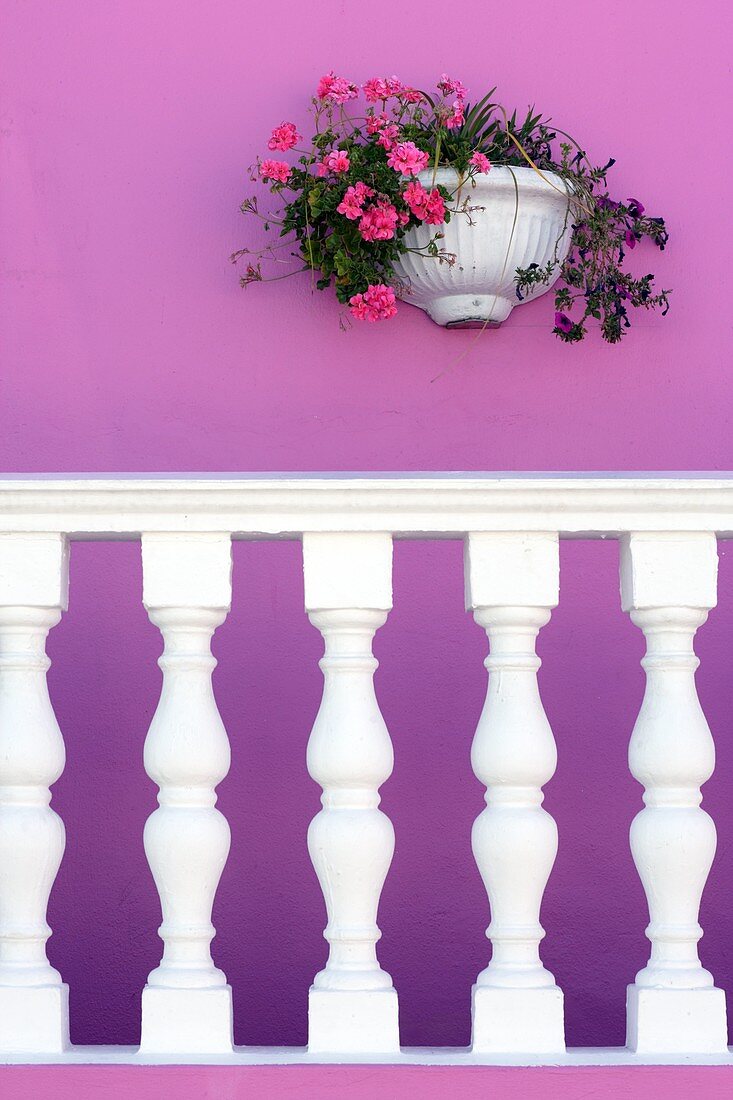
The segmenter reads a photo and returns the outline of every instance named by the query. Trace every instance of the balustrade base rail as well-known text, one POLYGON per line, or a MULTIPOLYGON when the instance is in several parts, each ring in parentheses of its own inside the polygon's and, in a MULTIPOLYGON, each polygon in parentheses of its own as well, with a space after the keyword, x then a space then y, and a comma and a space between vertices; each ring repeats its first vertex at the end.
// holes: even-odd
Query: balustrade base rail
POLYGON ((733 1070, 733 1047, 716 1054, 687 1054, 643 1055, 618 1047, 593 1047, 570 1048, 563 1053, 545 1054, 476 1054, 465 1048, 402 1048, 399 1052, 387 1054, 357 1052, 350 1054, 309 1053, 307 1047, 262 1047, 236 1046, 228 1053, 144 1053, 137 1047, 95 1045, 83 1046, 79 1045, 55 1054, 0 1054, 0 1065, 184 1065, 274 1066, 357 1065, 436 1066, 578 1067, 587 1066, 729 1066, 733 1070))

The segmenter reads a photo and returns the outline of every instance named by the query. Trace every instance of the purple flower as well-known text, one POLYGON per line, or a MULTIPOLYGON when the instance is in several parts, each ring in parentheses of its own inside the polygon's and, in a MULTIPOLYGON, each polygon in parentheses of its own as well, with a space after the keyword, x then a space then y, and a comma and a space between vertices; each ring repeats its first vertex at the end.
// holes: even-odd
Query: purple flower
POLYGON ((573 326, 572 320, 565 314, 561 312, 555 312, 555 328, 566 334, 572 330, 573 326))
POLYGON ((628 198, 627 202, 631 216, 635 218, 639 218, 644 214, 645 208, 643 204, 639 200, 632 198, 628 198))
POLYGON ((606 195, 600 197, 597 201, 598 208, 604 210, 614 210, 618 207, 618 203, 612 200, 606 195))
POLYGON ((633 232, 628 228, 625 233, 625 242, 627 246, 630 250, 634 249, 636 245, 636 237, 633 232))

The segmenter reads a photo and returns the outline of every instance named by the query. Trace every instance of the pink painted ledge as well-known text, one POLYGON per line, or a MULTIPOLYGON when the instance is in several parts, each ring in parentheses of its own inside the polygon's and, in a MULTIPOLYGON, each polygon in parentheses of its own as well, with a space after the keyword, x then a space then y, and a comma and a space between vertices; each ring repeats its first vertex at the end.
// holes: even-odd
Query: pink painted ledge
POLYGON ((429 1100, 525 1100, 643 1100, 660 1096, 667 1100, 687 1100, 696 1095, 707 1100, 730 1100, 733 1095, 733 1066, 500 1067, 396 1066, 159 1066, 7 1066, 0 1069, 0 1095, 3 1100, 211 1100, 341 1100, 400 1100, 407 1097, 429 1100))

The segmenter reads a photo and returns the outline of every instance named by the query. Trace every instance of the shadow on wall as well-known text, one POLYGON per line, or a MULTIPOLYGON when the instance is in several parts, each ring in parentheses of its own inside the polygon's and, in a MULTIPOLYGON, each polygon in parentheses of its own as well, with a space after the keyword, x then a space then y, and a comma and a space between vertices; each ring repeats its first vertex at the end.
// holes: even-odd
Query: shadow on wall
MULTIPOLYGON (((142 828, 155 803, 155 789, 142 768, 142 743, 158 697, 160 639, 140 604, 141 574, 138 544, 73 544, 70 610, 49 638, 51 693, 67 743, 67 769, 54 790, 54 805, 67 824, 67 851, 50 903, 50 958, 71 986, 72 1038, 75 1043, 136 1043, 139 1038, 139 996, 148 972, 159 960, 158 902, 142 849, 142 828)), ((395 770, 383 789, 383 807, 396 825, 396 853, 382 898, 380 958, 400 993, 403 1042, 408 1045, 465 1045, 469 1040, 469 987, 488 959, 488 906, 470 850, 470 825, 482 807, 482 789, 470 769, 470 744, 485 692, 485 637, 462 607, 462 547, 456 542, 396 542, 393 611, 376 639, 377 691, 395 746, 395 770)), ((305 745, 321 694, 320 637, 304 616, 299 543, 236 543, 233 613, 215 637, 217 699, 232 742, 232 770, 220 787, 220 804, 232 827, 232 849, 216 902, 214 956, 234 987, 236 1042, 269 1045, 306 1043, 307 986, 325 959, 323 903, 304 843, 308 823, 319 807, 319 791, 305 770, 305 745)), ((626 764, 627 743, 643 689, 641 636, 619 609, 615 542, 561 543, 561 604, 540 636, 541 691, 558 743, 559 767, 546 792, 546 806, 559 823, 560 849, 543 907, 544 959, 565 991, 569 1045, 623 1044, 625 985, 646 961, 645 904, 628 849, 628 824, 642 803, 626 764)), ((700 695, 718 740, 719 768, 705 790, 705 805, 717 820, 721 841, 703 905, 702 959, 722 987, 733 988, 733 965, 726 925, 733 870, 731 840, 733 765, 725 736, 732 702, 726 643, 733 615, 733 577, 722 547, 719 608, 698 635, 700 695)))

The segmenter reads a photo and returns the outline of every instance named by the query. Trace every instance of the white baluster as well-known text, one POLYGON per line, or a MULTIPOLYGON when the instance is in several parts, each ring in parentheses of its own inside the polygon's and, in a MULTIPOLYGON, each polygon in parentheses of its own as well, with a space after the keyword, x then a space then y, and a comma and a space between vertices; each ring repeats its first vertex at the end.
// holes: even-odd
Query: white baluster
POLYGON ((150 974, 143 994, 141 1051, 147 1052, 223 1052, 232 1050, 232 999, 224 973, 213 965, 209 944, 216 932, 211 922, 213 899, 231 846, 228 822, 216 808, 216 786, 227 774, 230 763, 229 742, 212 693, 211 676, 216 663, 209 648, 212 633, 224 620, 231 603, 231 550, 229 536, 142 534, 144 602, 151 619, 163 634, 164 651, 159 663, 163 672, 162 694, 145 743, 145 771, 159 785, 159 807, 145 823, 144 846, 160 897, 163 920, 159 933, 164 944, 162 963, 150 974))
POLYGON ((703 932, 697 921, 701 897, 716 849, 716 831, 713 821, 701 808, 701 785, 711 777, 715 759, 714 742, 697 696, 694 677, 698 662, 693 649, 694 634, 716 602, 717 550, 713 534, 630 534, 621 539, 621 589, 623 606, 646 636, 647 650, 642 664, 646 672, 646 690, 628 750, 631 774, 644 786, 644 808, 632 822, 630 837, 633 857, 646 894, 651 919, 646 931, 652 946, 650 960, 627 991, 627 1046, 642 1053, 683 1053, 724 1052, 727 1046, 725 996, 699 961, 697 944, 703 932))
POLYGON ((46 675, 50 663, 44 651, 48 630, 58 622, 68 602, 68 545, 63 535, 0 535, 0 1052, 58 1053, 68 1046, 68 988, 48 962, 45 943, 52 932, 46 921, 47 902, 65 850, 64 824, 50 806, 50 787, 61 775, 65 762, 64 742, 49 698, 46 675))
POLYGON ((557 604, 559 587, 558 542, 556 534, 470 534, 466 541, 466 606, 487 632, 490 644, 488 692, 471 750, 473 770, 486 787, 486 807, 473 824, 472 847, 489 898, 492 920, 487 932, 493 946, 489 966, 479 974, 472 996, 472 1050, 477 1053, 516 1052, 558 1052, 564 1050, 563 996, 552 975, 541 963, 538 946, 544 934, 539 918, 542 898, 557 852, 557 830, 554 820, 542 807, 542 786, 553 776, 556 765, 556 745, 540 699, 536 675, 541 663, 535 652, 535 638, 557 604))
POLYGON ((329 944, 328 964, 315 978, 309 994, 309 1052, 396 1052, 399 1048, 397 995, 390 976, 378 966, 376 943, 381 934, 376 922, 379 898, 394 851, 394 832, 390 821, 379 809, 379 787, 393 771, 392 745, 375 696, 373 678, 377 663, 372 654, 372 639, 392 606, 391 579, 392 545, 389 534, 304 534, 305 601, 311 622, 323 633, 326 653, 319 663, 324 675, 323 697, 308 745, 307 762, 309 773, 323 788, 322 809, 309 826, 308 847, 326 902, 328 922, 324 935, 329 944))

